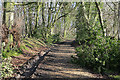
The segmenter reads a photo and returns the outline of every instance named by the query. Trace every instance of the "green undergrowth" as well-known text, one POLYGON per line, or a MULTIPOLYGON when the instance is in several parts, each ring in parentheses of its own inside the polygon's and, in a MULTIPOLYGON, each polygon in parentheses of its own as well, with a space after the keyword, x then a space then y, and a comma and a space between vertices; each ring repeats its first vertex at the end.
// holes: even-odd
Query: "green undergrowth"
POLYGON ((34 47, 39 47, 37 48, 43 47, 47 47, 47 46, 42 40, 33 38, 24 38, 26 39, 22 39, 20 44, 21 44, 19 48, 18 49, 17 45, 13 47, 12 48, 9 42, 3 50, 3 48, 1 49, 2 55, 2 61, 3 61, 1 65, 2 67, 2 71, 1 76, 4 78, 13 77, 13 76, 12 73, 13 75, 13 70, 14 68, 11 63, 12 57, 13 56, 19 56, 20 54, 24 54, 23 53, 22 49, 28 50, 29 52, 29 48, 34 49, 34 47))
POLYGON ((20 56, 18 55, 23 53, 22 50, 22 49, 29 50, 29 48, 34 49, 34 47, 39 47, 37 48, 43 47, 47 47, 47 46, 42 40, 33 38, 24 38, 26 39, 22 39, 21 44, 19 48, 16 46, 13 47, 13 49, 10 45, 10 43, 8 43, 6 47, 4 48, 6 49, 1 48, 3 49, 1 50, 3 58, 7 58, 13 56, 20 56))
POLYGON ((1 71, 1 77, 4 78, 13 77, 13 70, 14 68, 12 64, 11 63, 12 58, 10 57, 2 59, 2 64, 0 64, 1 68, 2 68, 1 71))
POLYGON ((47 46, 42 40, 33 38, 27 38, 23 40, 22 39, 22 43, 27 47, 29 47, 33 49, 35 47, 39 47, 37 48, 43 47, 47 47, 47 46))
POLYGON ((14 68, 12 64, 11 65, 12 58, 10 57, 14 56, 18 56, 23 52, 15 46, 14 48, 11 48, 10 43, 8 43, 5 48, 4 50, 2 47, 1 51, 2 55, 2 64, 0 65, 2 68, 1 73, 1 77, 4 78, 13 77, 13 76, 12 73, 13 75, 13 70, 14 68))
POLYGON ((72 61, 77 64, 81 65, 82 67, 86 67, 94 71, 102 74, 107 73, 107 74, 114 73, 114 72, 119 73, 120 71, 120 49, 119 51, 120 45, 119 46, 120 42, 120 41, 119 41, 115 39, 110 39, 109 37, 107 38, 100 37, 98 38, 93 40, 93 39, 89 41, 85 41, 85 43, 80 45, 80 46, 76 48, 76 53, 77 53, 76 57, 73 57, 72 55, 72 61))
POLYGON ((52 45, 53 43, 57 43, 61 41, 62 41, 62 36, 61 38, 59 33, 57 34, 53 34, 49 36, 48 37, 45 41, 47 44, 48 45, 52 45))
POLYGON ((110 75, 110 77, 114 78, 116 80, 120 80, 120 75, 110 75))
POLYGON ((7 44, 7 45, 4 50, 2 47, 1 53, 2 51, 2 56, 3 58, 7 58, 13 56, 19 56, 20 53, 22 53, 21 50, 16 47, 12 48, 11 49, 10 44, 7 44))

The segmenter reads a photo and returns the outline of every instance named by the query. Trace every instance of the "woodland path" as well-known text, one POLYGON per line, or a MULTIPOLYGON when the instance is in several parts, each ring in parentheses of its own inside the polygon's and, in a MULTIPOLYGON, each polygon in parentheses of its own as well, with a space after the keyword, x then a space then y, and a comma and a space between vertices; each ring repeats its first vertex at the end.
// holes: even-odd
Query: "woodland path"
POLYGON ((99 78, 94 74, 90 73, 88 70, 84 69, 77 65, 73 64, 70 62, 71 56, 71 55, 75 55, 75 51, 74 47, 71 47, 70 43, 72 42, 68 40, 67 42, 64 42, 60 44, 55 44, 55 46, 56 47, 52 48, 51 52, 50 52, 45 56, 44 61, 43 61, 40 63, 39 64, 35 71, 31 76, 31 78, 87 78, 89 80, 89 78, 92 78, 92 80, 95 78, 99 78))

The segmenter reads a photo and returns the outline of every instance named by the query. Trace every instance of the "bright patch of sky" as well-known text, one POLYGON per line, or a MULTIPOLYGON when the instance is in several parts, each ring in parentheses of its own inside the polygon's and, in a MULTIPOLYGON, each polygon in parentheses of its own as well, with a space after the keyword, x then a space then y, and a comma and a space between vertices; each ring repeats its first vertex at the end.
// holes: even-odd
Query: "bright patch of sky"
POLYGON ((0 1, 0 10, 2 6, 2 4, 1 0, 0 1))
POLYGON ((0 1, 0 14, 2 10, 2 4, 1 0, 0 1))

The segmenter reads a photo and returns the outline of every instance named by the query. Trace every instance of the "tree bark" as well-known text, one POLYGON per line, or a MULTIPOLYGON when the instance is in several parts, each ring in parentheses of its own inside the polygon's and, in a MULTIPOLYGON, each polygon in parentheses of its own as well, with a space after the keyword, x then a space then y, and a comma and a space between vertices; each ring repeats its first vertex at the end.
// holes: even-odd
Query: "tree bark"
POLYGON ((29 7, 28 10, 29 14, 28 12, 29 20, 29 32, 28 37, 32 37, 32 22, 31 13, 31 9, 29 4, 28 7, 29 7))
POLYGON ((48 21, 47 28, 46 37, 48 37, 50 33, 50 23, 52 14, 51 13, 52 4, 54 3, 50 2, 50 7, 48 2, 48 21))
MULTIPOLYGON (((64 31, 63 36, 65 39, 66 35, 66 18, 64 15, 63 19, 64 17, 64 31)), ((65 15, 65 5, 63 3, 64 8, 63 9, 63 14, 65 15)))
POLYGON ((118 21, 119 25, 118 32, 118 40, 120 40, 120 0, 118 4, 119 5, 118 10, 118 21))
POLYGON ((45 7, 45 3, 43 1, 42 3, 42 26, 43 30, 42 31, 42 35, 44 39, 46 38, 46 34, 44 33, 46 33, 45 22, 45 9, 44 11, 45 7))
POLYGON ((5 24, 6 18, 6 10, 7 2, 4 2, 3 5, 3 19, 2 24, 5 24))
POLYGON ((96 7, 98 11, 99 19, 102 30, 103 36, 104 38, 104 29, 102 17, 101 11, 99 7, 97 2, 95 2, 96 7))
POLYGON ((38 26, 39 17, 40 7, 41 7, 40 2, 37 2, 37 7, 36 14, 37 12, 36 17, 35 27, 34 34, 36 34, 38 26))
POLYGON ((2 70, 1 72, 2 67, 1 69, 2 64, 1 66, 2 62, 2 55, 1 51, 2 45, 2 33, 1 32, 2 20, 3 16, 2 18, 2 11, 3 5, 4 4, 0 3, 2 6, 0 6, 0 12, 1 10, 0 17, 1 17, 0 22, 0 79, 2 79, 1 74, 2 70))

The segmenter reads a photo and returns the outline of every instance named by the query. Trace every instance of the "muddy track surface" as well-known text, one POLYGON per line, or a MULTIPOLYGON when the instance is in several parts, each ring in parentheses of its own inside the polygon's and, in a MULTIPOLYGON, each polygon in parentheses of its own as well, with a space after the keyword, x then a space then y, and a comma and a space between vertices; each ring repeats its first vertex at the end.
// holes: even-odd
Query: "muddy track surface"
POLYGON ((71 41, 65 41, 67 42, 63 42, 59 44, 55 44, 54 46, 49 53, 45 56, 44 55, 44 60, 42 61, 39 60, 39 57, 36 64, 37 65, 33 64, 36 66, 34 70, 33 71, 31 70, 33 72, 28 74, 27 72, 29 72, 28 70, 26 73, 26 76, 23 77, 36 78, 87 78, 89 80, 90 78, 95 79, 101 78, 99 77, 95 74, 89 72, 88 70, 84 69, 77 65, 73 64, 70 62, 71 56, 72 55, 76 55, 75 52, 75 51, 74 47, 71 47, 71 41))

